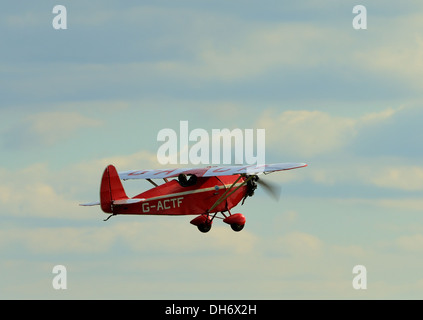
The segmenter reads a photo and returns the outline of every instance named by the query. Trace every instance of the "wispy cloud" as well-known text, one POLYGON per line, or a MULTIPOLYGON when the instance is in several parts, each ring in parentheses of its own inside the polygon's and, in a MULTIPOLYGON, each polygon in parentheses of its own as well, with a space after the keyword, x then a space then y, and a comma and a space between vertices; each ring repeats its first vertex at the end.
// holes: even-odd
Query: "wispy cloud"
MULTIPOLYGON (((420 113, 419 108, 399 106, 395 109, 390 107, 378 112, 371 112, 355 116, 339 116, 328 112, 304 110, 293 111, 289 110, 279 113, 274 110, 265 110, 257 120, 257 127, 266 128, 266 140, 270 148, 277 149, 287 154, 308 157, 345 151, 349 154, 356 152, 360 154, 369 154, 369 150, 375 156, 385 155, 385 147, 392 146, 392 141, 397 142, 399 139, 416 143, 419 127, 415 120, 420 113), (373 151, 382 149, 380 154, 374 153, 373 151), (409 132, 415 132, 414 136, 409 132), (400 130, 404 126, 404 130, 400 130)), ((416 149, 420 149, 416 144, 416 149)))
POLYGON ((26 117, 8 129, 3 134, 3 143, 6 148, 14 149, 15 148, 32 148, 50 146, 54 145, 68 138, 82 128, 93 127, 98 127, 104 123, 97 119, 92 119, 84 116, 76 112, 70 112, 52 111, 50 112, 42 112, 26 116, 26 117))
POLYGON ((277 148, 282 152, 294 156, 308 157, 324 153, 330 152, 345 145, 347 141, 351 140, 354 134, 356 120, 344 117, 338 117, 319 111, 287 111, 275 115, 275 112, 266 112, 258 119, 257 126, 261 128, 266 128, 266 138, 270 148, 277 148))

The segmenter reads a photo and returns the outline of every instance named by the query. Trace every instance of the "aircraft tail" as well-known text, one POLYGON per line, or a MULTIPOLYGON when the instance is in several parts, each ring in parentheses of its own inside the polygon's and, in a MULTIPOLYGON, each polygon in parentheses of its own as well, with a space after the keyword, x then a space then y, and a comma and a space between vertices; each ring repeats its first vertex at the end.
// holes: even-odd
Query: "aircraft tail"
POLYGON ((106 213, 113 213, 113 208, 112 204, 117 200, 127 200, 128 198, 125 192, 119 176, 116 169, 113 165, 108 165, 104 171, 101 182, 100 191, 100 199, 101 209, 106 213))

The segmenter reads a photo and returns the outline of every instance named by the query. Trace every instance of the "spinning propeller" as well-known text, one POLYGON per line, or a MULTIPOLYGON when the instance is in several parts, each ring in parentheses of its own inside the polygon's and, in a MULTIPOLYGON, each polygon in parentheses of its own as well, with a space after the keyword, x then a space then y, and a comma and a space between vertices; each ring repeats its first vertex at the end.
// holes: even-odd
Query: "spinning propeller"
POLYGON ((248 191, 246 197, 249 196, 253 196, 254 192, 258 185, 262 186, 264 191, 269 195, 275 200, 279 200, 280 196, 281 188, 279 185, 270 182, 258 177, 257 175, 253 175, 248 177, 248 183, 247 181, 248 191))
POLYGON ((257 177, 257 181, 256 181, 259 185, 263 187, 263 190, 275 200, 278 201, 280 197, 281 189, 280 185, 273 183, 272 183, 261 178, 257 177))

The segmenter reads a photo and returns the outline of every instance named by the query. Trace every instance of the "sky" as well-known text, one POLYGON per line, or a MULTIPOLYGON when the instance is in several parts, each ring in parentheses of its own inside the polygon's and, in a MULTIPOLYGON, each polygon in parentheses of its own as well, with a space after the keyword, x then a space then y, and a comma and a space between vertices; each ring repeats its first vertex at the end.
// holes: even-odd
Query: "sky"
MULTIPOLYGON (((52 8, 59 3, 47 0, 41 4, 28 0, 3 4, 0 14, 0 219, 0 299, 272 299, 423 299, 423 157, 421 121, 423 113, 423 4, 418 1, 299 1, 250 0, 212 1, 65 1, 67 29, 54 29, 52 8), (82 207, 78 204, 98 200, 101 175, 106 165, 114 164, 119 171, 163 168, 156 155, 162 143, 156 139, 160 130, 169 128, 179 132, 180 121, 188 121, 189 131, 200 127, 211 134, 213 129, 265 129, 266 163, 303 162, 309 167, 267 175, 266 179, 281 186, 281 198, 275 201, 259 189, 256 195, 232 210, 244 214, 247 222, 242 232, 233 232, 228 225, 216 220, 210 232, 203 234, 188 222, 195 216, 116 216, 104 223, 105 214, 97 207, 82 207), (367 8, 367 29, 353 29, 353 6, 360 4, 367 8), (66 266, 67 289, 57 290, 52 286, 54 265, 66 266), (367 289, 355 289, 353 268, 359 264, 366 268, 367 289)), ((124 181, 126 193, 133 196, 151 187, 146 181, 124 181)))

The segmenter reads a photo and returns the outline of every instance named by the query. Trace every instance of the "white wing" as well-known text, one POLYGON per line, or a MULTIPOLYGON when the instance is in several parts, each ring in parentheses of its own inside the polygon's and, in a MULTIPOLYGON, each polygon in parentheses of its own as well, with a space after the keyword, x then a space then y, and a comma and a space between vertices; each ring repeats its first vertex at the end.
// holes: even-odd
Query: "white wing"
POLYGON ((131 179, 159 179, 176 177, 180 174, 193 174, 199 177, 222 176, 241 174, 249 174, 247 175, 260 174, 266 172, 272 172, 295 169, 305 167, 308 165, 304 163, 277 163, 279 164, 257 165, 252 165, 244 166, 246 165, 234 166, 218 166, 199 168, 190 168, 168 169, 146 170, 134 170, 119 172, 120 178, 124 180, 131 179))

